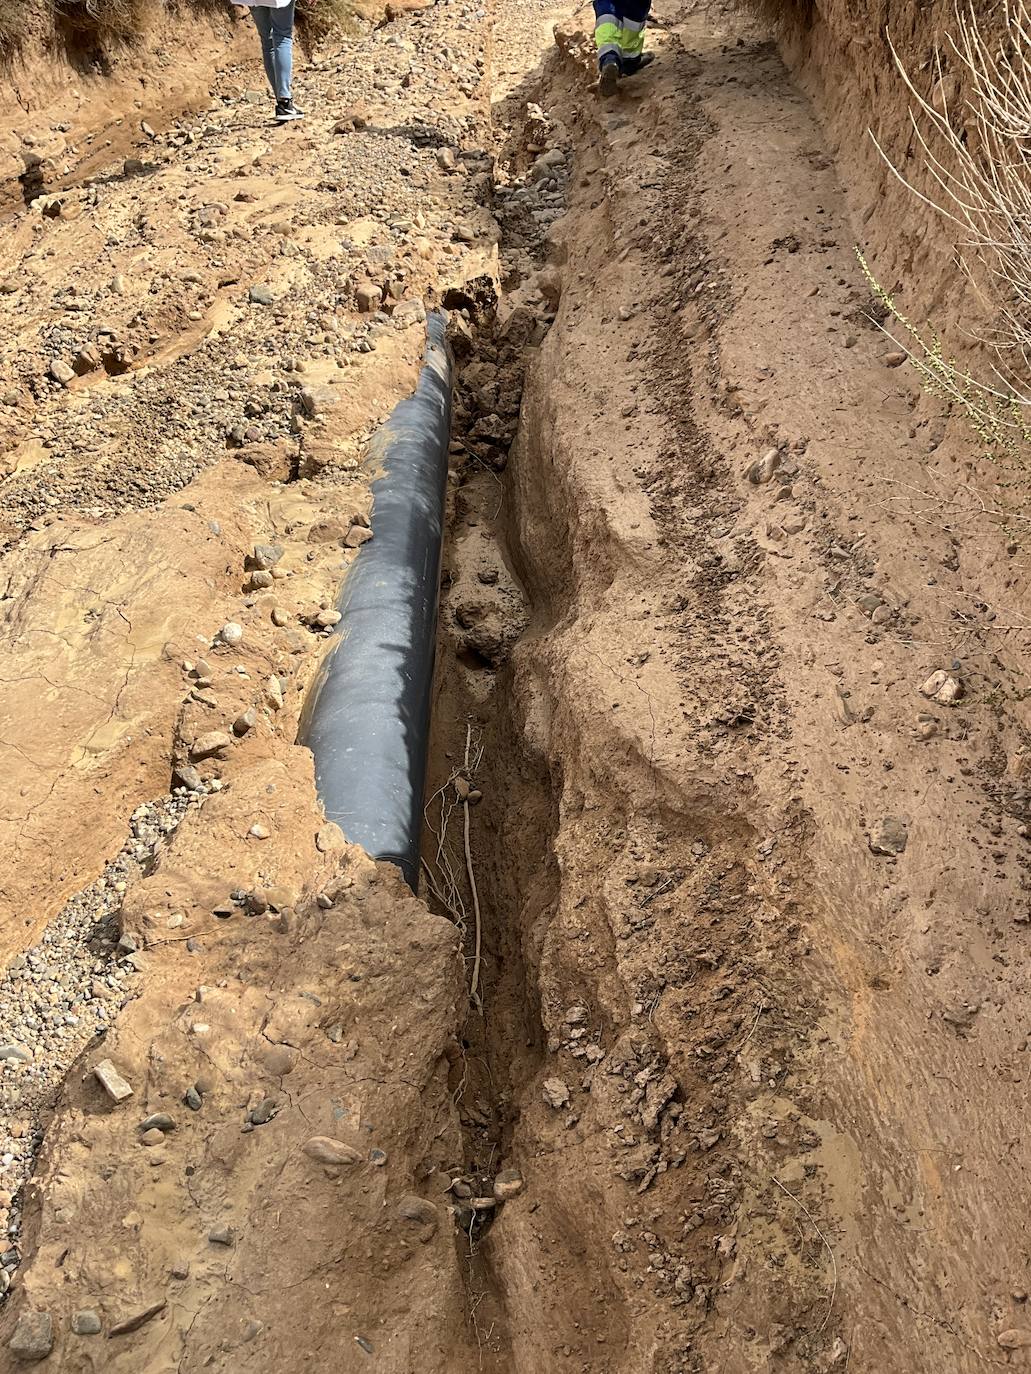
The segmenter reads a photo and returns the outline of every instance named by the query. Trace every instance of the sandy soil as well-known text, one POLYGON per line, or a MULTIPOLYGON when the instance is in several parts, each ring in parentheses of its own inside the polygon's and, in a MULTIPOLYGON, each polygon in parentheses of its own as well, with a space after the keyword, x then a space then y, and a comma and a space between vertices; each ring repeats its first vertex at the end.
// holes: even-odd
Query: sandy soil
MULTIPOLYGON (((962 428, 943 422, 866 313, 870 296, 854 254, 863 117, 826 127, 764 32, 720 7, 659 0, 651 39, 660 61, 606 106, 591 91, 584 14, 538 4, 504 14, 440 0, 325 57, 302 78, 313 119, 280 132, 243 96, 158 135, 154 172, 102 174, 88 215, 21 212, 6 223, 16 289, 1 297, 4 347, 3 755, 13 804, 0 819, 0 952, 18 1003, 0 1036, 25 1052, 0 1061, 8 1234, 0 1369, 41 1358, 64 1370, 356 1369, 684 1374, 966 1372, 1028 1363, 1025 1099, 1029 999, 1021 964, 1028 927, 1024 547, 991 509, 998 475, 973 465, 962 428), (418 312, 451 287, 468 318, 453 322, 458 381, 422 899, 322 823, 296 715, 332 628, 335 591, 369 515, 363 441, 411 382, 421 347, 418 312), (124 352, 61 383, 50 367, 108 339, 124 352), (94 1072, 107 1060, 133 1090, 115 1103, 94 1072), (367 283, 385 289, 383 318, 357 308, 367 283), (331 131, 358 104, 358 128, 331 131)), ((829 48, 818 108, 831 110, 829 48)))

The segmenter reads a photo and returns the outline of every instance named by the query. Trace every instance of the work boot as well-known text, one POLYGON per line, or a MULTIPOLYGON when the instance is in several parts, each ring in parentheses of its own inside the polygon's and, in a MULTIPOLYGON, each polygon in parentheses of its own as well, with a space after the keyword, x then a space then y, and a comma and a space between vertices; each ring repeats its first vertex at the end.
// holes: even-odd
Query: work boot
POLYGON ((603 59, 600 69, 598 87, 600 95, 604 98, 609 98, 615 94, 621 73, 619 60, 614 57, 603 59))
POLYGON ((655 53, 647 52, 636 56, 623 59, 622 74, 627 77, 635 75, 655 61, 655 53))

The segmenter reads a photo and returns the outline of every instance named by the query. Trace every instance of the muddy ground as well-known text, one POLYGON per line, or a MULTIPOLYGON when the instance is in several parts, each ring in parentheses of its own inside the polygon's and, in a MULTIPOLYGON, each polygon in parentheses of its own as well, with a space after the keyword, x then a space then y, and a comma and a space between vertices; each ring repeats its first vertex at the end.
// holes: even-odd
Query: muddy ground
POLYGON ((226 63, 203 110, 151 124, 106 167, 43 166, 41 195, 6 218, 0 356, 4 813, 0 818, 0 1201, 6 1226, 0 1369, 41 1361, 66 1371, 341 1370, 956 1374, 1029 1362, 1026 1105, 1031 1004, 1021 966, 1028 936, 1025 543, 963 427, 926 396, 873 321, 855 244, 888 253, 895 231, 866 213, 865 114, 848 126, 840 90, 855 72, 824 36, 785 46, 723 5, 658 0, 650 39, 659 61, 607 106, 591 92, 587 13, 541 3, 504 11, 444 0, 375 25, 301 69, 302 125, 273 129, 255 65, 226 63), (310 754, 295 742, 301 701, 333 636, 337 587, 371 523, 364 444, 417 374, 424 311, 448 297, 458 373, 423 881, 418 899, 319 816, 310 754))

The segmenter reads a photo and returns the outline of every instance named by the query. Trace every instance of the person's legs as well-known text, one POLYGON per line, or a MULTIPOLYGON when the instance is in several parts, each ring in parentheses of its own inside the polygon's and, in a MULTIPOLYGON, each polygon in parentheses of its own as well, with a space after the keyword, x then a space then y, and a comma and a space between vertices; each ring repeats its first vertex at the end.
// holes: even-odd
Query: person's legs
POLYGON ((272 56, 275 74, 273 84, 277 102, 288 104, 291 100, 292 74, 292 55, 295 1, 291 0, 286 6, 267 10, 271 21, 271 40, 272 56))
MULTIPOLYGON (((616 0, 594 0, 594 9, 596 21, 595 35, 601 87, 604 93, 608 93, 607 88, 614 85, 614 80, 622 73, 620 43, 622 20, 616 0)), ((619 0, 620 7, 624 0, 619 0)))
POLYGON ((270 86, 275 90, 276 82, 275 66, 273 60, 271 41, 272 33, 271 21, 270 17, 275 11, 266 6, 252 6, 251 12, 260 37, 263 61, 265 70, 270 86))
POLYGON ((651 6, 651 0, 621 0, 622 15, 619 42, 621 64, 623 75, 633 75, 645 64, 644 51, 645 29, 651 6))

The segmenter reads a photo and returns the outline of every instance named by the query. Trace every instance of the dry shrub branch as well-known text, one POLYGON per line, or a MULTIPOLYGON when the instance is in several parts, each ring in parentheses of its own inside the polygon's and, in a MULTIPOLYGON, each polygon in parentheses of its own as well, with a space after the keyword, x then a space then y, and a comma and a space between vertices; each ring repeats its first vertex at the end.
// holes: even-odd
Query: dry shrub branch
POLYGON ((977 287, 986 286, 993 323, 989 338, 1003 392, 1012 387, 1026 403, 1031 351, 1031 20, 1024 0, 1002 0, 989 38, 973 2, 954 3, 956 30, 934 54, 931 65, 935 79, 930 95, 919 91, 888 35, 895 63, 914 101, 909 116, 931 186, 925 192, 896 166, 871 132, 871 137, 892 172, 912 192, 960 229, 959 249, 963 268, 977 287), (958 66, 960 95, 955 106, 949 103, 947 77, 954 61, 958 66))
POLYGON ((999 486, 1013 485, 1019 507, 1026 504, 1026 471, 1031 462, 1031 418, 1028 413, 1031 348, 1031 26, 1025 0, 1000 0, 990 37, 971 0, 953 0, 956 31, 932 56, 930 93, 919 90, 888 35, 892 56, 913 100, 909 114, 926 180, 919 186, 893 162, 871 131, 870 137, 893 174, 915 196, 947 219, 958 231, 956 247, 960 266, 987 308, 990 325, 978 342, 989 347, 990 375, 986 381, 948 352, 940 332, 928 324, 920 325, 901 311, 892 293, 881 286, 862 251, 858 257, 880 311, 891 323, 882 326, 915 367, 925 391, 943 403, 946 413, 962 415, 977 437, 981 456, 1016 470, 1014 480, 999 479, 999 486), (949 81, 959 94, 950 102, 949 81))
MULTIPOLYGON (((0 5, 0 70, 34 45, 46 49, 60 39, 78 46, 110 52, 132 47, 149 36, 165 18, 177 12, 204 13, 211 16, 229 18, 232 12, 230 0, 5 0, 0 5)), ((356 32, 358 18, 353 0, 297 0, 298 37, 308 53, 338 36, 351 36, 356 32)))

